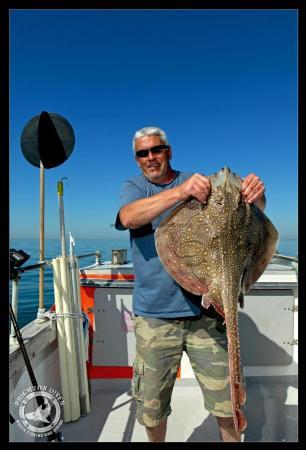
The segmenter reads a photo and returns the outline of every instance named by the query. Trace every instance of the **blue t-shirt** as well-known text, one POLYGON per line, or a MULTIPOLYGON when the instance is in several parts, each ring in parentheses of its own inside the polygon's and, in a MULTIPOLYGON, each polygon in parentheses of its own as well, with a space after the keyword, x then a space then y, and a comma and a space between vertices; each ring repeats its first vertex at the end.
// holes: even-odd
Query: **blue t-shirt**
MULTIPOLYGON (((168 318, 192 316, 200 315, 202 310, 201 303, 201 298, 186 291, 172 278, 164 268, 157 254, 155 246, 154 232, 162 220, 169 215, 176 205, 175 205, 156 218, 150 223, 137 229, 130 230, 130 237, 135 279, 133 298, 133 309, 134 313, 144 317, 168 318)), ((120 208, 127 204, 143 198, 149 197, 174 187, 180 184, 193 174, 190 173, 175 171, 175 177, 169 184, 158 184, 151 182, 142 175, 133 177, 123 183, 120 195, 120 208)), ((125 229, 121 224, 118 213, 116 221, 116 229, 121 230, 125 229)))

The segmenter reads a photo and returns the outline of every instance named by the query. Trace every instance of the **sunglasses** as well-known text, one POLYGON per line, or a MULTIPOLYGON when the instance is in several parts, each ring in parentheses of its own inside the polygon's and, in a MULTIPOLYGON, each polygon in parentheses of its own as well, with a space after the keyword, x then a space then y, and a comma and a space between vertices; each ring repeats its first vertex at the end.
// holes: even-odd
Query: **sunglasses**
POLYGON ((141 158, 149 156, 148 155, 150 151, 153 154, 158 154, 162 152, 163 150, 167 150, 171 147, 168 145, 158 145, 148 149, 144 149, 136 151, 135 154, 136 156, 141 158))

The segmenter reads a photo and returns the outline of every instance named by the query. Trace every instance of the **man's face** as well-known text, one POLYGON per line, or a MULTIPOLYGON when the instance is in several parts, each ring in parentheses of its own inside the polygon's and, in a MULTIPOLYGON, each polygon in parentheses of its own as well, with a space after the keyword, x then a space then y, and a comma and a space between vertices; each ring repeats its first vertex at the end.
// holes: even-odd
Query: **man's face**
MULTIPOLYGON (((152 154, 150 151, 147 157, 138 157, 134 155, 138 165, 142 171, 144 176, 153 182, 157 183, 161 183, 165 182, 168 176, 170 166, 169 161, 172 155, 171 148, 168 150, 162 150, 162 152, 158 154, 152 154)), ((165 144, 161 141, 159 136, 144 136, 136 139, 135 144, 135 151, 147 149, 158 145, 165 144)))

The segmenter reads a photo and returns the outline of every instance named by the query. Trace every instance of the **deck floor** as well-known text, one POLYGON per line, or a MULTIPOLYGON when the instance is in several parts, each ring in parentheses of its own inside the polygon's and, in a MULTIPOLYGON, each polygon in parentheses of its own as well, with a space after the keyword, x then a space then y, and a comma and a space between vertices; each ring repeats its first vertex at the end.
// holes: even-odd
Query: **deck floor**
MULTIPOLYGON (((82 417, 74 422, 64 423, 61 428, 65 442, 148 442, 145 429, 135 418, 136 406, 131 394, 131 385, 130 380, 91 380, 90 386, 91 396, 91 411, 86 417, 82 417)), ((298 442, 298 406, 297 384, 291 381, 285 382, 259 382, 255 380, 247 379, 247 400, 245 408, 245 412, 248 422, 248 426, 242 436, 243 442, 298 442)), ((168 424, 166 442, 217 442, 221 441, 215 418, 205 410, 201 391, 195 380, 191 379, 176 380, 171 403, 172 412, 168 419, 168 424)))

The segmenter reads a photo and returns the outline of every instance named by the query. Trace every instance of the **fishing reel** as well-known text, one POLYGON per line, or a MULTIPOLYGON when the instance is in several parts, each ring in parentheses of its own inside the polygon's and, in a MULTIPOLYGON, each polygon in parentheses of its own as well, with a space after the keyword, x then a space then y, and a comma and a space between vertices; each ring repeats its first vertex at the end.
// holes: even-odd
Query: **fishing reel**
POLYGON ((10 280, 15 280, 17 279, 20 268, 30 257, 27 253, 22 250, 18 250, 18 251, 13 248, 11 249, 10 250, 10 280))

